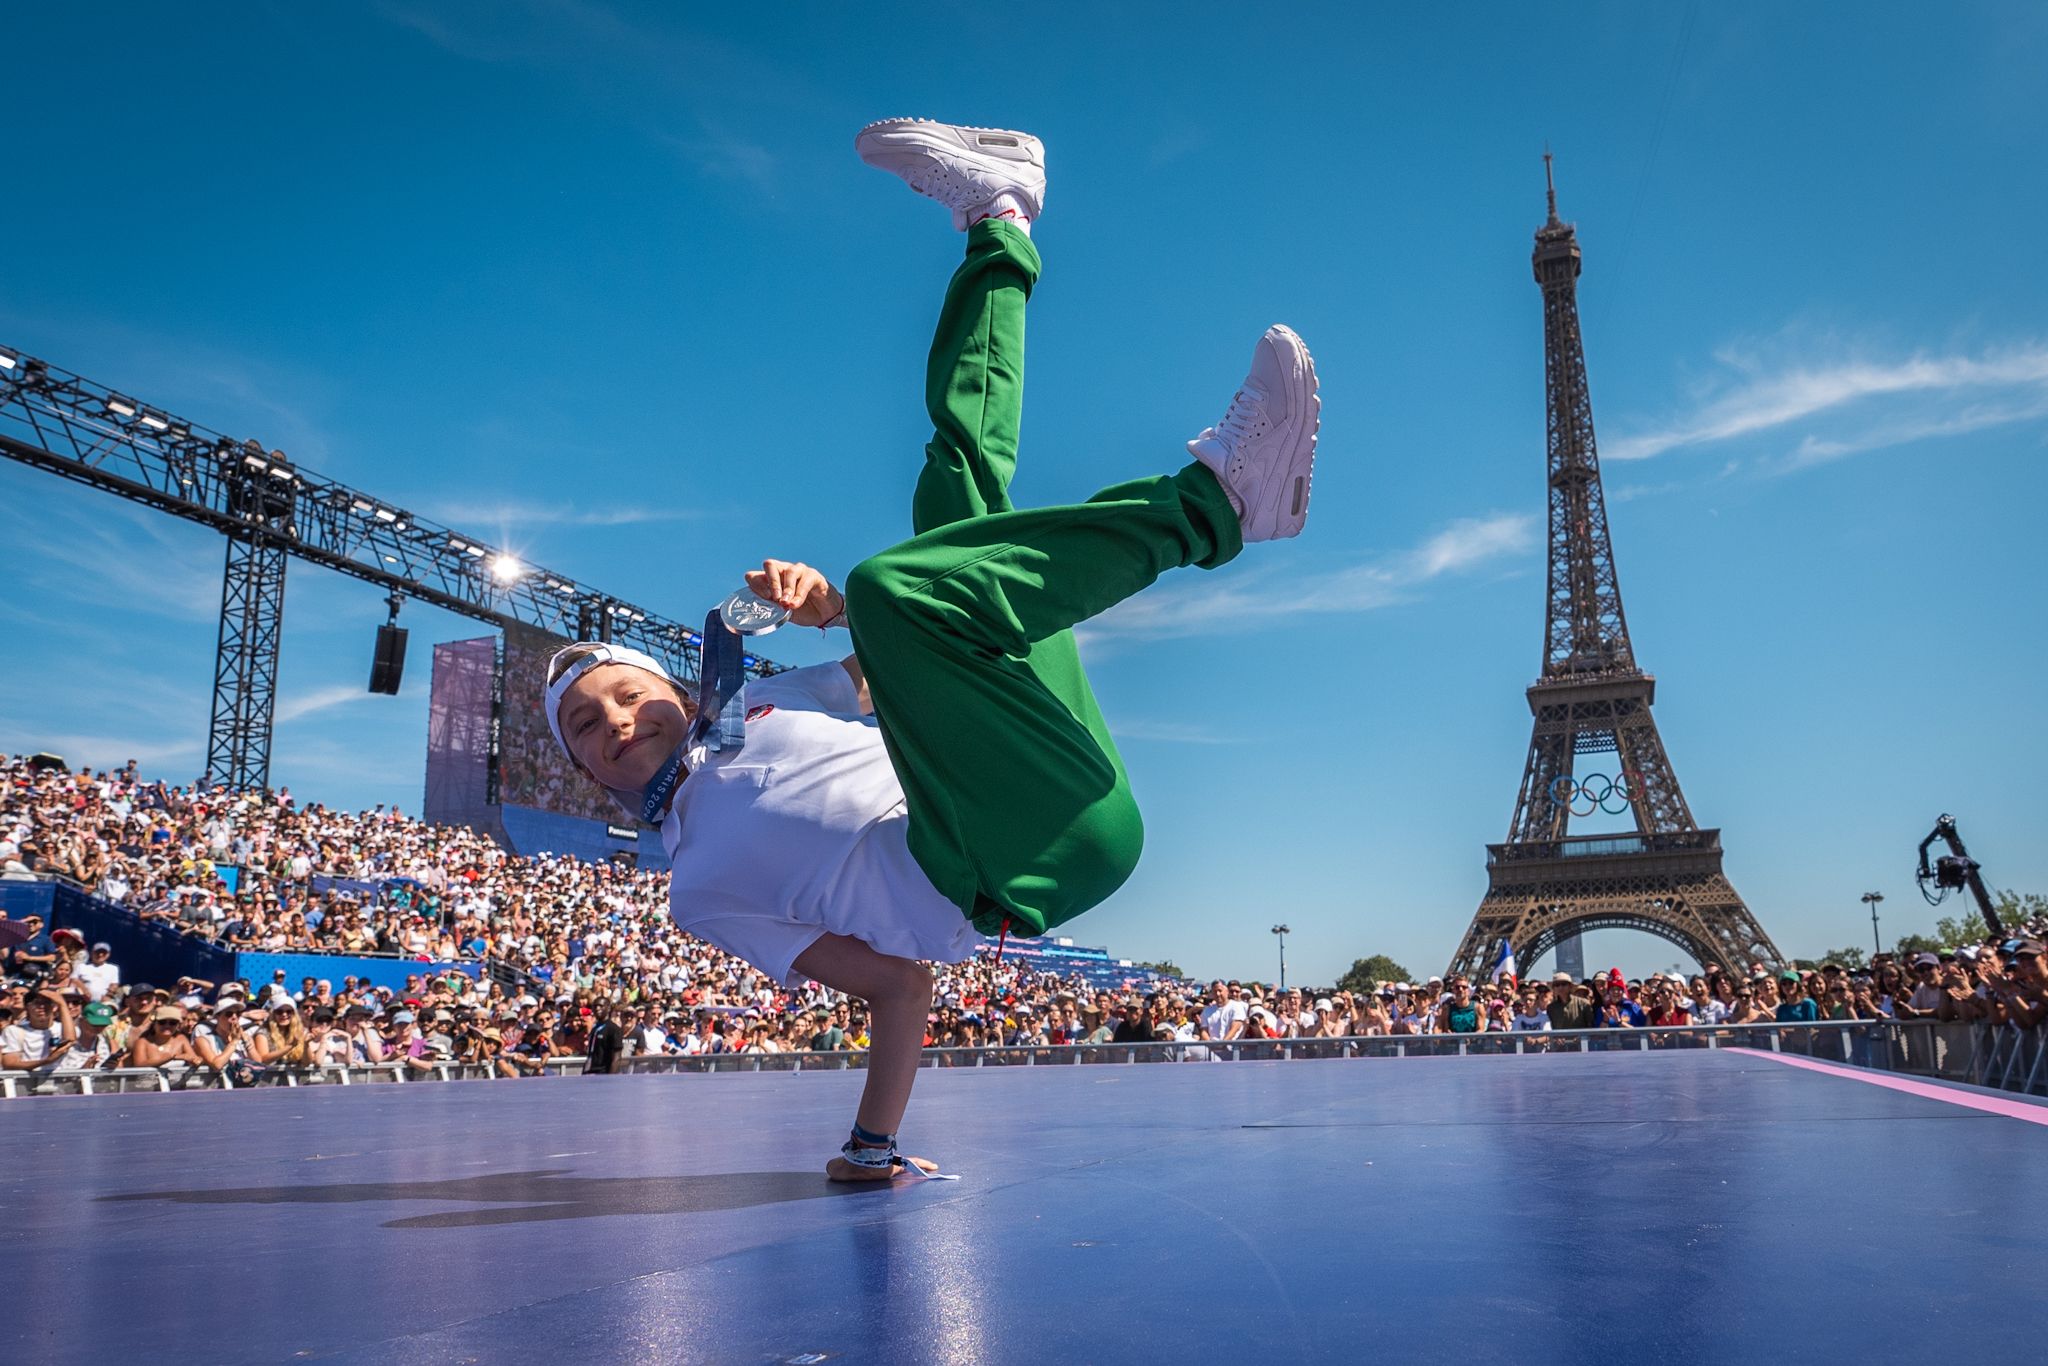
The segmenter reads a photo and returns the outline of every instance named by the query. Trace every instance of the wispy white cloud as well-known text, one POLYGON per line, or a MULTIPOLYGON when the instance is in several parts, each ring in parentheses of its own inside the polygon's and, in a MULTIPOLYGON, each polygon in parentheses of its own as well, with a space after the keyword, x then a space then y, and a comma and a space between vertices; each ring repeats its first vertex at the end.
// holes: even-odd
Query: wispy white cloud
POLYGON ((1972 404, 1954 413, 1868 427, 1852 434, 1826 438, 1807 436, 1777 470, 1782 473, 1827 462, 1864 451, 1926 439, 1966 434, 1973 431, 2048 418, 2048 384, 2040 392, 2032 397, 2006 402, 1972 404))
POLYGON ((291 722, 344 705, 360 701, 373 696, 363 687, 344 685, 330 685, 290 697, 278 699, 274 712, 274 720, 278 723, 291 722))
POLYGON ((1113 736, 1120 741, 1156 742, 1173 744, 1222 745, 1246 743, 1249 736, 1226 734, 1213 727, 1200 724, 1138 720, 1113 723, 1111 729, 1113 736))
MULTIPOLYGON (((1602 455, 1613 461, 1643 460, 1672 451, 1806 426, 1794 464, 1810 464, 1858 451, 2040 418, 2048 401, 2048 342, 2037 341, 1971 354, 1916 354, 1902 359, 1876 360, 1855 356, 1820 362, 1783 356, 1797 343, 1782 340, 1762 347, 1730 347, 1715 355, 1720 371, 1690 409, 1620 437, 1603 448, 1602 455)), ((1844 353, 1857 349, 1831 343, 1829 349, 1844 353)))
POLYGON ((1089 624, 1081 634, 1086 643, 1122 637, 1161 638, 1198 635, 1241 626, 1247 620, 1269 621, 1295 615, 1367 612, 1402 601, 1429 581, 1529 550, 1535 543, 1535 518, 1525 514, 1499 514, 1455 521, 1414 548, 1377 560, 1326 571, 1227 571, 1223 577, 1174 580, 1126 601, 1089 624))

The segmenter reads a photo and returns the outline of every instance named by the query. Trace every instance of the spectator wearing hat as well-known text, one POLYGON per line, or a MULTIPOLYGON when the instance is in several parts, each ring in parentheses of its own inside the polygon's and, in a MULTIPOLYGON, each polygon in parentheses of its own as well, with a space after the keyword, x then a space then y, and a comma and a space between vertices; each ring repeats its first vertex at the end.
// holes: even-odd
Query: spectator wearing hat
POLYGON ((1777 1023, 1804 1023, 1816 1021, 1819 1015, 1817 1003, 1807 994, 1804 982, 1797 971, 1787 970, 1780 973, 1778 980, 1780 1001, 1773 1012, 1777 1023))
POLYGON ((1578 990, 1577 984, 1569 973, 1560 971, 1554 973, 1551 979, 1552 991, 1547 1013, 1553 1030, 1575 1030, 1593 1028, 1594 1010, 1592 1000, 1578 990))
POLYGON ((456 1043, 453 1031, 453 1014, 445 1009, 435 1009, 429 1017, 425 1028, 415 1025, 403 1059, 414 1073, 432 1075, 436 1066, 456 1061, 456 1043))
POLYGON ((166 1002, 168 998, 159 996, 158 989, 147 983, 137 983, 127 989, 120 1011, 108 1032, 109 1041, 116 1054, 124 1052, 134 1037, 148 1029, 151 1013, 158 1005, 166 1002))
POLYGON ((290 996, 283 994, 273 994, 264 1022, 248 1039, 253 1061, 266 1068, 284 1067, 301 1068, 313 1065, 312 1043, 306 1026, 290 996))
POLYGON ((343 1030, 349 1041, 348 1064, 356 1066, 378 1065, 387 1061, 389 1054, 383 1037, 375 1025, 374 1014, 368 1005, 358 1003, 347 1007, 343 1017, 343 1030))
POLYGON ((87 961, 74 969, 73 976, 86 987, 89 1000, 103 1002, 120 982, 120 970, 111 960, 111 946, 103 941, 92 944, 87 961))
POLYGON ((2048 950, 2040 940, 2026 939, 2014 945, 2003 972, 1986 973, 1985 986, 1993 1020, 2023 1029, 2033 1029, 2048 1021, 2048 950))
POLYGON ((55 962, 57 954, 51 935, 44 928, 44 917, 38 913, 32 913, 21 918, 28 929, 28 935, 8 952, 6 961, 10 971, 17 973, 28 967, 47 967, 55 962))
POLYGON ((0 1069, 32 1071, 52 1066, 59 1061, 77 1039, 77 1024, 70 1007, 62 998, 45 990, 37 990, 28 996, 20 1017, 0 1032, 0 1069))
POLYGON ((142 1068, 158 1068, 173 1072, 184 1072, 205 1066, 204 1060, 190 1041, 184 1012, 176 1006, 164 1005, 152 1010, 148 1028, 133 1038, 128 1049, 127 1065, 142 1068))
POLYGON ((96 1070, 108 1066, 114 1052, 106 1036, 107 1027, 114 1022, 115 1012, 112 1006, 102 1001, 92 1001, 83 1007, 78 1016, 77 1036, 53 1070, 63 1072, 96 1070))
POLYGON ((1318 1036, 1325 1039, 1339 1039, 1350 1037, 1354 1031, 1354 1006, 1350 994, 1342 991, 1337 991, 1328 997, 1317 998, 1314 1004, 1319 1018, 1318 1036))
POLYGON ((1902 1000, 1895 996, 1893 1010, 1895 1017, 1901 1019, 1932 1018, 1945 998, 1936 977, 1940 964, 1936 954, 1924 952, 1916 955, 1907 966, 1912 987, 1902 1000))
POLYGON ((302 1010, 302 1016, 308 1020, 308 1031, 311 1042, 314 1065, 321 1067, 335 1067, 346 1066, 350 1059, 351 1041, 332 1006, 322 1005, 302 1010))
POLYGON ((1628 994, 1626 986, 1620 975, 1619 969, 1615 969, 1599 988, 1600 998, 1595 1017, 1596 1027, 1609 1029, 1620 1028, 1641 1028, 1645 1023, 1645 1015, 1642 1009, 1628 994))
POLYGON ((244 1007, 238 998, 230 996, 217 1003, 204 1020, 196 1022, 190 1038, 205 1067, 229 1076, 239 1086, 255 1081, 254 1069, 248 1057, 248 1041, 240 1025, 244 1007))

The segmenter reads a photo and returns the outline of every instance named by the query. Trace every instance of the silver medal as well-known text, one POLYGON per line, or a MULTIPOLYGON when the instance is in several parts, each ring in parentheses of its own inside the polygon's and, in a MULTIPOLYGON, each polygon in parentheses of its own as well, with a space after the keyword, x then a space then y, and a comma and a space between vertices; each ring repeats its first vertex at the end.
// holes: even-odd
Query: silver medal
POLYGON ((719 613, 727 628, 745 637, 770 633, 790 618, 790 610, 764 600, 743 587, 720 604, 719 613))

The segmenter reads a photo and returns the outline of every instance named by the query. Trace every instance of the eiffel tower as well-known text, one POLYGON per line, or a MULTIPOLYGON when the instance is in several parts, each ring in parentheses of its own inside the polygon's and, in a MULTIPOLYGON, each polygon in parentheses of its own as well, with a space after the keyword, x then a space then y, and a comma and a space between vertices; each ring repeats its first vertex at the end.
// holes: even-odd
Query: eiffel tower
POLYGON ((1555 947, 1565 959, 1577 952, 1577 935, 1596 928, 1625 928, 1655 934, 1679 946, 1699 962, 1746 974, 1754 962, 1779 963, 1782 957, 1723 873, 1719 831, 1696 826, 1652 717, 1656 678, 1638 668, 1630 643, 1609 538, 1575 293, 1582 257, 1573 226, 1558 217, 1549 154, 1545 154, 1549 220, 1536 232, 1532 266, 1544 300, 1549 508, 1547 611, 1542 675, 1526 692, 1535 721, 1526 766, 1506 842, 1488 846, 1489 886, 1450 967, 1453 973, 1485 972, 1505 941, 1525 966, 1555 947), (1633 817, 1634 833, 1570 836, 1571 820, 1599 814, 1633 817), (1614 771, 1580 772, 1581 761, 1614 771))

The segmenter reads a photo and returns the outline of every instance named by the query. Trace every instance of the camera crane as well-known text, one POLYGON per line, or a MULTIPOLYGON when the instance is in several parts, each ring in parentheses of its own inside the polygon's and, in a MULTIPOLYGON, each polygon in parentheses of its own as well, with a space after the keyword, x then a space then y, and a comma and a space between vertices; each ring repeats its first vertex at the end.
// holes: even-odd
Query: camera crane
POLYGON ((1991 933, 2002 937, 2005 931, 1981 876, 1981 865, 1969 856, 1952 815, 1945 813, 1938 818, 1932 831, 1919 845, 1916 878, 1923 896, 1930 905, 1940 905, 1954 890, 1966 888, 1971 892, 1991 933), (1938 840, 1944 841, 1951 852, 1938 858, 1930 867, 1929 848, 1938 840))

